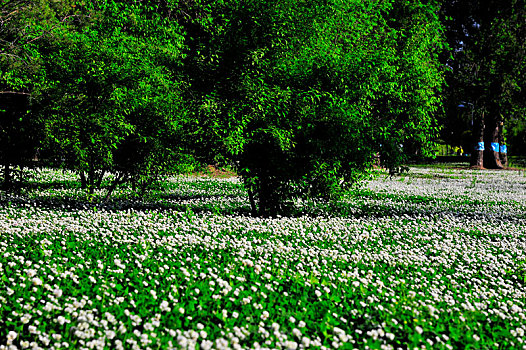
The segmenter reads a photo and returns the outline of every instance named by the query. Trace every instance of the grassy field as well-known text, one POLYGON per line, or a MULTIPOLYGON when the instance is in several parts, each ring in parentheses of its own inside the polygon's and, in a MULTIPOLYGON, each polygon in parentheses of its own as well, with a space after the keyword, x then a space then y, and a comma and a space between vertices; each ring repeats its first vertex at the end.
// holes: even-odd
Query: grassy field
POLYGON ((483 171, 417 167, 402 176, 390 177, 381 174, 337 203, 321 203, 297 208, 305 214, 267 219, 250 217, 247 197, 237 178, 175 177, 166 182, 163 190, 141 200, 132 200, 125 189, 116 192, 116 199, 104 204, 91 204, 71 173, 46 170, 33 173, 33 189, 0 197, 0 349, 78 349, 217 349, 240 348, 301 349, 305 348, 380 349, 526 349, 526 175, 518 171, 483 171))

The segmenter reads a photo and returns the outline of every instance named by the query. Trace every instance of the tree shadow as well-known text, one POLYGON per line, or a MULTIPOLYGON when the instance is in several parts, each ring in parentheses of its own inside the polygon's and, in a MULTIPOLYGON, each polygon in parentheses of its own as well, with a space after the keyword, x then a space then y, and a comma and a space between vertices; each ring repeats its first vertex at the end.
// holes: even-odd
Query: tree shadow
MULTIPOLYGON (((138 211, 161 211, 192 212, 196 214, 208 214, 238 216, 253 216, 251 210, 248 196, 213 194, 191 194, 157 193, 151 196, 143 197, 113 197, 106 201, 100 198, 85 196, 78 198, 56 195, 22 195, 11 193, 0 192, 0 206, 33 207, 48 210, 71 212, 82 210, 100 210, 117 212, 129 210, 138 211)), ((448 216, 473 219, 482 217, 497 218, 497 214, 485 212, 486 206, 482 205, 479 210, 462 210, 449 208, 423 200, 418 206, 408 207, 404 205, 373 203, 358 203, 347 200, 336 202, 324 201, 304 203, 303 205, 291 205, 277 217, 337 217, 350 219, 357 218, 371 218, 375 219, 388 218, 410 219, 415 218, 443 217, 448 216)), ((516 210, 498 213, 498 220, 526 220, 526 212, 516 210)), ((74 186, 63 182, 51 182, 35 188, 41 189, 79 189, 78 185, 74 186)))

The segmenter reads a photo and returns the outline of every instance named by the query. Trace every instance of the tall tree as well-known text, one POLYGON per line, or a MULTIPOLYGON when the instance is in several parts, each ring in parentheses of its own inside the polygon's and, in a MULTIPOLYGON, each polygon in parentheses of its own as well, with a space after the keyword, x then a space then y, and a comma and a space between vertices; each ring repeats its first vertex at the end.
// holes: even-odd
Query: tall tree
POLYGON ((502 130, 506 122, 512 118, 524 118, 526 107, 525 93, 526 89, 526 2, 522 0, 488 1, 466 1, 454 0, 445 2, 442 13, 448 40, 453 53, 447 63, 451 69, 447 77, 448 85, 448 106, 468 105, 462 101, 467 101, 474 117, 472 134, 473 138, 473 155, 471 163, 474 166, 490 168, 500 168, 505 165, 507 149, 502 130))
POLYGON ((44 83, 45 79, 41 67, 42 60, 36 48, 38 42, 47 37, 51 37, 51 31, 70 19, 72 14, 62 9, 72 7, 64 6, 68 1, 52 2, 24 0, 1 0, 0 5, 0 162, 4 168, 3 175, 3 187, 8 189, 11 185, 11 172, 12 166, 23 165, 35 155, 40 139, 41 124, 38 118, 28 112, 38 92, 37 91, 44 83))
POLYGON ((429 151, 432 138, 436 133, 435 113, 439 105, 438 93, 443 79, 437 57, 442 45, 437 4, 418 1, 379 1, 371 2, 331 0, 327 1, 243 1, 202 2, 198 10, 189 11, 197 16, 187 24, 189 36, 187 67, 191 67, 189 77, 198 101, 196 118, 207 126, 210 143, 218 143, 239 171, 251 196, 254 211, 261 215, 275 215, 291 199, 301 197, 333 197, 368 173, 379 153, 384 164, 393 172, 399 169, 409 150, 429 151))
POLYGON ((83 185, 91 194, 99 186, 105 173, 114 173, 116 184, 125 181, 139 182, 146 186, 156 175, 185 161, 179 142, 181 125, 184 121, 184 109, 180 94, 182 84, 177 75, 180 65, 184 37, 178 24, 166 16, 154 3, 131 3, 124 1, 94 1, 74 3, 79 20, 53 29, 54 37, 49 40, 40 40, 37 49, 43 58, 41 66, 46 78, 45 84, 40 90, 40 114, 44 118, 45 147, 65 161, 65 166, 79 173, 83 185))

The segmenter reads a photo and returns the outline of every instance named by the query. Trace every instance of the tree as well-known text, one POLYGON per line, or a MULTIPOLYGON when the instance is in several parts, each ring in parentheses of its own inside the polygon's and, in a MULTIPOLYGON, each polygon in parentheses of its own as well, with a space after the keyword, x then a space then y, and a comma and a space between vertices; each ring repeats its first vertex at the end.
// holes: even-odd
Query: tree
POLYGON ((35 91, 43 84, 44 78, 40 70, 41 58, 35 48, 36 43, 44 37, 49 35, 51 29, 68 20, 68 15, 59 9, 52 8, 58 3, 37 2, 28 0, 3 0, 0 4, 0 162, 4 168, 3 175, 3 189, 9 189, 12 185, 12 167, 27 165, 28 161, 35 156, 40 140, 40 133, 41 125, 40 120, 28 112, 35 97, 35 91))
POLYGON ((433 116, 440 104, 439 93, 443 81, 437 56, 442 46, 436 3, 385 1, 370 3, 334 0, 302 2, 277 1, 244 1, 203 2, 191 11, 196 16, 186 24, 190 49, 185 61, 196 100, 196 118, 208 127, 207 135, 233 163, 242 177, 249 192, 254 213, 273 216, 295 198, 308 197, 333 198, 367 174, 379 153, 383 164, 393 172, 399 170, 410 148, 425 153, 430 151, 433 137, 438 130, 433 116))
POLYGON ((180 94, 182 84, 176 74, 180 63, 183 39, 178 25, 157 13, 157 8, 146 3, 130 4, 123 2, 104 2, 78 5, 83 16, 90 17, 91 21, 87 26, 72 25, 59 28, 61 40, 42 42, 39 50, 46 58, 43 64, 47 80, 47 88, 42 92, 44 104, 41 110, 45 117, 46 146, 65 160, 65 166, 80 173, 83 186, 91 193, 100 186, 105 173, 112 173, 116 176, 113 187, 127 180, 142 188, 161 172, 175 167, 186 160, 183 156, 178 143, 179 131, 184 120, 184 109, 180 94))
POLYGON ((522 0, 509 0, 505 1, 446 1, 442 13, 449 44, 452 50, 451 57, 447 62, 451 69, 447 77, 449 88, 447 102, 448 106, 459 106, 464 100, 472 104, 474 119, 472 132, 474 149, 471 165, 479 167, 494 168, 502 168, 505 164, 507 157, 506 143, 503 130, 504 123, 511 119, 523 118, 526 108, 524 91, 526 64, 525 55, 526 29, 524 25, 526 18, 526 3, 522 0))

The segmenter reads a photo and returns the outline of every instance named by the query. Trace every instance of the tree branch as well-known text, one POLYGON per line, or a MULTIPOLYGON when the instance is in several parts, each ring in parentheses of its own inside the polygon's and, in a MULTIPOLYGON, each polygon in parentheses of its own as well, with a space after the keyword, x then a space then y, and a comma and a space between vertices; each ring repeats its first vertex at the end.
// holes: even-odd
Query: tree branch
POLYGON ((30 93, 25 92, 9 91, 0 91, 0 94, 10 94, 21 95, 25 95, 29 96, 32 94, 30 93))

